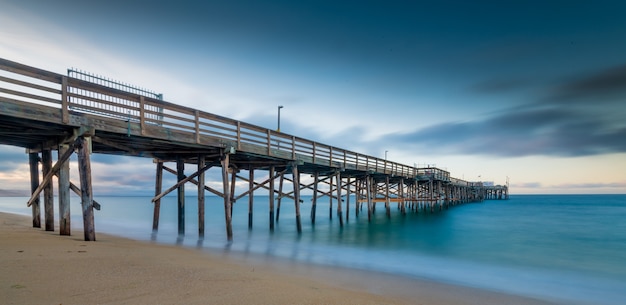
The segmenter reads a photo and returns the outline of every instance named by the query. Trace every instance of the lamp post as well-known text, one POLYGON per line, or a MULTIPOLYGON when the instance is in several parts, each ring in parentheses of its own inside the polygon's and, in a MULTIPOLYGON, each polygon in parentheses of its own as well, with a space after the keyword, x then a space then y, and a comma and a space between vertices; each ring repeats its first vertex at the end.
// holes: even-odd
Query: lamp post
POLYGON ((385 150, 385 162, 387 160, 387 156, 388 150, 385 150))
POLYGON ((284 106, 280 105, 278 107, 278 117, 277 132, 280 132, 280 111, 283 107, 284 106))

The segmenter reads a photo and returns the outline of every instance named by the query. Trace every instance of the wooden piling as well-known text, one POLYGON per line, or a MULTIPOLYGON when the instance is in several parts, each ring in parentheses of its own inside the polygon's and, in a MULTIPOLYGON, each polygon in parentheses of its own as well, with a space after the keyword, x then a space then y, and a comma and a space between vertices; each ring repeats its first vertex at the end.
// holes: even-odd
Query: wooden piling
POLYGON ((80 181, 81 191, 81 203, 83 215, 84 239, 86 241, 96 241, 93 205, 92 180, 91 177, 90 150, 88 140, 82 136, 78 138, 77 143, 78 150, 77 152, 80 181))
POLYGON ((249 186, 250 192, 248 195, 249 200, 248 217, 248 228, 251 230, 253 226, 253 195, 254 189, 254 170, 251 166, 249 169, 249 186))
POLYGON ((362 190, 363 178, 359 179, 360 178, 357 178, 356 185, 355 193, 356 193, 355 213, 355 217, 358 218, 360 212, 361 206, 362 190))
POLYGON ((300 208, 300 185, 299 174, 297 164, 294 163, 292 167, 293 181, 294 192, 295 210, 296 221, 297 231, 300 234, 302 231, 301 221, 300 208))
MULTIPOLYGON (((30 178, 31 184, 31 192, 35 192, 39 186, 39 158, 38 153, 29 153, 30 178)), ((32 209, 32 224, 34 228, 41 228, 41 218, 40 203, 39 196, 37 196, 31 205, 32 209)))
POLYGON ((197 190, 198 198, 198 231, 199 237, 204 237, 205 233, 205 188, 204 190, 205 182, 205 171, 203 171, 206 164, 206 160, 204 155, 200 154, 198 157, 197 165, 197 169, 200 173, 197 178, 198 178, 197 190))
POLYGON ((349 220, 349 209, 350 205, 351 187, 351 179, 352 178, 348 177, 346 187, 347 185, 346 192, 346 222, 350 221, 349 220))
MULTIPOLYGON (((70 205, 70 189, 69 166, 69 161, 65 161, 59 168, 58 177, 58 186, 59 208, 59 223, 60 235, 71 235, 71 228, 70 205)), ((70 147, 68 145, 60 144, 58 149, 59 163, 62 157, 70 147)))
POLYGON ((337 216, 339 220, 340 226, 341 227, 343 227, 344 223, 343 222, 342 201, 342 182, 341 175, 339 172, 336 174, 337 184, 337 216))
POLYGON ((277 200, 276 217, 276 222, 280 221, 279 220, 281 204, 283 192, 284 176, 282 173, 279 182, 279 189, 278 193, 279 195, 277 200))
POLYGON ((233 237, 232 226, 232 212, 230 188, 229 183, 230 183, 228 175, 229 175, 228 171, 229 163, 229 154, 223 154, 221 160, 222 172, 223 194, 224 203, 225 211, 225 221, 227 236, 227 241, 232 241, 233 237))
POLYGON ((333 189, 333 178, 334 177, 330 176, 329 183, 330 187, 329 188, 329 219, 332 220, 333 200, 333 195, 332 197, 333 189))
MULTIPOLYGON (((400 187, 398 190, 398 195, 400 198, 400 213, 403 215, 407 214, 406 213, 406 203, 404 191, 404 179, 400 179, 400 187)), ((407 193, 409 193, 409 190, 407 190, 407 193)))
POLYGON ((318 193, 319 173, 315 171, 314 176, 313 195, 312 199, 311 214, 311 219, 313 226, 315 223, 316 215, 317 199, 318 193))
MULTIPOLYGON (((44 189, 44 211, 45 231, 54 231, 54 198, 53 187, 52 183, 47 183, 44 189)), ((42 170, 44 176, 48 175, 52 168, 52 153, 50 149, 44 149, 42 152, 42 170)))
POLYGON ((368 218, 368 222, 372 221, 371 220, 372 212, 372 206, 371 187, 371 179, 368 175, 366 178, 366 190, 367 204, 368 218))
POLYGON ((391 217, 390 200, 390 184, 389 177, 390 176, 386 175, 385 180, 385 187, 386 195, 385 193, 386 198, 385 202, 386 214, 389 219, 391 217))
POLYGON ((236 202, 234 195, 235 195, 236 184, 236 180, 238 171, 236 168, 232 167, 230 167, 231 175, 230 189, 231 201, 231 218, 234 211, 234 205, 236 202))
POLYGON ((270 208, 269 217, 269 222, 270 232, 274 232, 274 202, 275 198, 274 197, 275 179, 274 175, 275 171, 275 167, 271 166, 269 170, 270 181, 269 182, 269 210, 270 208))
MULTIPOLYGON (((155 191, 155 196, 157 196, 161 193, 162 189, 163 171, 163 163, 161 160, 156 162, 157 167, 156 168, 155 191)), ((159 222, 160 214, 160 205, 161 201, 160 198, 154 201, 153 224, 152 228, 154 232, 158 231, 159 222)))
MULTIPOLYGON (((185 188, 183 183, 177 189, 177 211, 178 235, 185 235, 185 188)), ((180 156, 176 158, 177 168, 177 181, 179 182, 184 179, 185 179, 184 168, 185 161, 180 156)))

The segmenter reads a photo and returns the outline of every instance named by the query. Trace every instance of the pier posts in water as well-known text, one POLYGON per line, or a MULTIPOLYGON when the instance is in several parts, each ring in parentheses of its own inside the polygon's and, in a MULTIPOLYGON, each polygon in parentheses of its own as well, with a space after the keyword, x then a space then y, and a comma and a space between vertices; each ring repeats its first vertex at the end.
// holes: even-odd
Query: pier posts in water
POLYGON ((405 192, 404 187, 405 189, 404 179, 401 179, 400 182, 398 192, 398 196, 400 200, 401 212, 401 214, 405 215, 405 203, 406 205, 405 196, 405 192))
POLYGON ((285 173, 281 174, 279 182, 279 188, 278 192, 279 194, 277 201, 276 216, 276 222, 280 221, 279 220, 281 204, 283 191, 284 178, 284 174, 285 173))
POLYGON ((302 231, 301 221, 300 208, 300 182, 298 168, 297 163, 294 162, 292 166, 293 181, 294 191, 295 213, 296 218, 296 222, 297 232, 300 234, 302 231))
MULTIPOLYGON (((58 177, 58 186, 59 208, 59 225, 60 235, 71 235, 70 201, 70 189, 69 166, 69 161, 64 161, 59 168, 58 177)), ((64 154, 69 150, 69 146, 65 144, 61 144, 58 148, 58 156, 60 160, 64 154)))
POLYGON ((222 153, 221 159, 222 173, 223 194, 225 214, 225 221, 227 236, 227 241, 232 241, 233 237, 232 226, 232 211, 231 198, 230 187, 229 185, 230 181, 228 175, 230 154, 222 153))
POLYGON ((337 208, 337 216, 339 220, 340 224, 340 227, 343 227, 343 223, 342 204, 342 181, 340 172, 337 172, 336 176, 337 182, 337 201, 338 199, 337 208))
POLYGON ((333 176, 330 176, 329 183, 330 187, 329 188, 329 219, 332 220, 333 208, 333 195, 332 197, 333 189, 333 176))
MULTIPOLYGON (((34 193, 39 186, 39 158, 38 153, 31 152, 29 155, 30 177, 31 185, 31 192, 34 193)), ((34 228, 41 228, 41 220, 40 201, 38 195, 34 200, 31 206, 32 210, 32 224, 34 228)))
POLYGON ((253 224, 253 202, 254 182, 254 170, 251 166, 249 169, 249 188, 250 192, 248 195, 249 200, 248 217, 248 228, 252 230, 253 224))
MULTIPOLYGON (((44 189, 44 211, 45 231, 54 231, 54 198, 53 187, 52 183, 47 183, 44 189)), ((42 152, 42 167, 43 175, 46 176, 49 174, 52 169, 52 153, 50 149, 43 149, 42 152)))
POLYGON ((204 190, 205 182, 205 175, 204 168, 206 163, 204 154, 198 154, 197 169, 199 174, 198 177, 197 189, 198 199, 198 233, 200 238, 204 237, 205 231, 205 188, 204 190))
MULTIPOLYGON (((159 160, 160 161, 156 161, 156 165, 157 165, 156 169, 155 190, 155 196, 158 196, 162 192, 163 170, 163 162, 159 160)), ((154 201, 153 226, 152 228, 154 232, 158 231, 160 213, 160 206, 161 200, 160 198, 154 201)))
POLYGON ((350 205, 351 187, 351 178, 349 177, 347 178, 346 189, 346 222, 350 221, 349 220, 349 211, 350 205))
MULTIPOLYGON (((185 235, 185 191, 184 184, 180 184, 177 189, 177 211, 178 235, 185 235)), ((177 165, 177 181, 180 182, 186 178, 184 172, 184 160, 179 156, 176 161, 177 165)))
POLYGON ((386 214, 389 219, 391 215, 390 204, 390 183, 388 174, 385 178, 385 193, 386 191, 385 198, 386 196, 385 202, 386 214))
POLYGON ((81 135, 77 140, 77 147, 78 165, 81 189, 81 202, 83 215, 84 237, 85 241, 96 241, 94 221, 93 202, 91 171, 90 154, 90 141, 81 135))
POLYGON ((371 197, 372 187, 372 178, 368 176, 365 177, 366 183, 366 192, 367 204, 368 218, 368 222, 372 221, 371 220, 372 214, 372 195, 371 197))
POLYGON ((274 230, 274 202, 275 198, 274 196, 275 182, 275 178, 274 176, 275 172, 275 168, 274 166, 270 166, 269 173, 270 178, 269 185, 269 227, 271 232, 275 231, 274 230))
POLYGON ((314 225, 315 224, 316 214, 318 190, 319 174, 318 172, 315 172, 314 175, 313 193, 312 200, 311 213, 311 217, 312 225, 314 225))

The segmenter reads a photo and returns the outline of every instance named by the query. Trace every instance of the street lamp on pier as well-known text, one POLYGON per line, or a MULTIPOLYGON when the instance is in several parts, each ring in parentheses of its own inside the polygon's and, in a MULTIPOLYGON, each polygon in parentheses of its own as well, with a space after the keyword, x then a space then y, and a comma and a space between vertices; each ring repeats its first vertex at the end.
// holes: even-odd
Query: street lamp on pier
POLYGON ((282 111, 280 111, 283 107, 284 106, 280 105, 278 107, 278 117, 277 132, 280 132, 280 112, 282 111))

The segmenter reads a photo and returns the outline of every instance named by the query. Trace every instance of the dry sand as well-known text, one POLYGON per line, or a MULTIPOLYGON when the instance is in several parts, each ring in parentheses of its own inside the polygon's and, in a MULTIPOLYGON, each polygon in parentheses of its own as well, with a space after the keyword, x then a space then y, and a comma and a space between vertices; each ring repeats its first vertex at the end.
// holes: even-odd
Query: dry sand
POLYGON ((400 280, 394 277, 347 270, 332 271, 310 266, 294 271, 288 267, 277 268, 274 264, 267 265, 262 262, 239 261, 194 249, 135 241, 98 233, 96 242, 82 241, 82 232, 73 231, 73 236, 59 236, 58 232, 48 232, 30 227, 30 219, 24 216, 0 213, 0 303, 5 304, 229 304, 481 304, 547 304, 540 301, 470 288, 416 280, 400 280))

